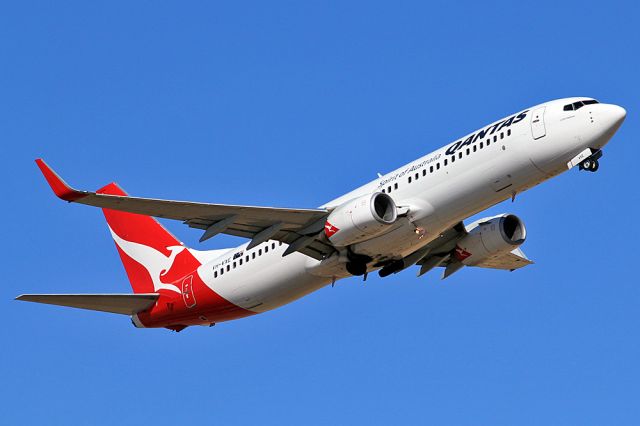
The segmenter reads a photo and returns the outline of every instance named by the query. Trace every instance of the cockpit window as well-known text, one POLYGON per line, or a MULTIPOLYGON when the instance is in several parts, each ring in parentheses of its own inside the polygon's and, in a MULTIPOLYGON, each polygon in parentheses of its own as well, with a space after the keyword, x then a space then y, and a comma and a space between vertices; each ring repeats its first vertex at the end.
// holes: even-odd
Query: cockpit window
POLYGON ((595 104, 600 103, 596 100, 590 100, 578 101, 571 104, 565 105, 563 109, 565 111, 570 111, 577 110, 583 106, 593 104, 595 104))

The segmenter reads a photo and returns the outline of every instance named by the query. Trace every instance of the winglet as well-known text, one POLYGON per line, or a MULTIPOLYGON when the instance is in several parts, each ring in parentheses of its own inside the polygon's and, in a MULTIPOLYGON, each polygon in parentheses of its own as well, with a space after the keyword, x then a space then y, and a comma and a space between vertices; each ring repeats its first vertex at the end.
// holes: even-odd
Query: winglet
POLYGON ((36 163, 56 196, 68 202, 72 202, 84 197, 89 194, 82 191, 79 191, 71 187, 43 160, 39 158, 35 160, 36 163))

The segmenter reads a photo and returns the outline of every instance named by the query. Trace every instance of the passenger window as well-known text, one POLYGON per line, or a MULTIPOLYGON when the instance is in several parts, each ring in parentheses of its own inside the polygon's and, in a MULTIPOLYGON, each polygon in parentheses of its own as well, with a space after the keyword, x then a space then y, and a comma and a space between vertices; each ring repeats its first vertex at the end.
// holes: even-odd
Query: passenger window
POLYGON ((218 276, 218 272, 216 271, 214 271, 214 278, 217 278, 218 276))
POLYGON ((398 183, 396 182, 394 185, 394 189, 396 189, 397 191, 398 187, 398 183))
POLYGON ((252 259, 255 259, 256 258, 256 254, 254 251, 252 254, 252 259))
POLYGON ((432 166, 430 166, 430 173, 433 173, 434 167, 432 166))
POLYGON ((411 183, 412 182, 412 178, 410 175, 408 178, 408 183, 411 183))
POLYGON ((220 272, 221 277, 224 273, 224 271, 223 267, 220 271, 220 272))
POLYGON ((276 244, 274 243, 272 243, 272 250, 275 250, 276 244))
POLYGON ((438 169, 439 171, 440 167, 440 163, 438 162, 436 165, 436 169, 438 169))
POLYGON ((458 158, 461 159, 463 155, 461 151, 460 153, 459 151, 458 158))
POLYGON ((466 155, 469 155, 470 153, 470 148, 467 148, 466 151, 466 155))
POLYGON ((248 262, 249 260, 249 256, 248 254, 245 258, 245 262, 248 262))
POLYGON ((415 180, 418 180, 419 176, 419 173, 416 173, 415 176, 415 180))
POLYGON ((452 163, 455 162, 455 156, 454 154, 451 158, 451 161, 452 163))
POLYGON ((504 137, 504 132, 501 132, 500 135, 500 139, 503 139, 504 137))
POLYGON ((490 139, 487 139, 486 142, 486 146, 489 146, 490 144, 490 139))
POLYGON ((508 129, 507 132, 507 136, 510 136, 511 134, 511 129, 508 129))
POLYGON ((239 260, 239 265, 242 265, 243 264, 243 260, 241 257, 239 260))
POLYGON ((477 150, 477 146, 475 145, 473 145, 473 152, 476 152, 477 150))
POLYGON ((231 271, 230 270, 230 265, 227 265, 226 268, 227 272, 231 271))
POLYGON ((423 169, 422 174, 424 176, 426 176, 426 171, 427 173, 426 169, 423 169))
POLYGON ((446 159, 444 159, 444 166, 447 166, 448 164, 448 160, 446 159))
POLYGON ((497 142, 497 135, 493 137, 493 142, 497 142))
POLYGON ((482 142, 480 142, 479 148, 482 149, 484 147, 484 143, 482 142))
POLYGON ((236 263, 234 260, 233 265, 234 270, 236 267, 236 263))
POLYGON ((258 256, 261 256, 262 254, 262 249, 259 249, 258 252, 258 256))

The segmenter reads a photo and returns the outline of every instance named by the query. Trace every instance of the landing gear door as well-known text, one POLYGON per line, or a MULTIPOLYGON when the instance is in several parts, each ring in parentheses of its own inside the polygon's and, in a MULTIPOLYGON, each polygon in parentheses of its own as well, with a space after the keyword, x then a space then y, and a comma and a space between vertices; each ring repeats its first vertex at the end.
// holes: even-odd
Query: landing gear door
POLYGON ((534 140, 540 139, 546 135, 546 130, 544 120, 545 107, 541 107, 536 109, 532 112, 531 121, 531 127, 532 135, 534 140))

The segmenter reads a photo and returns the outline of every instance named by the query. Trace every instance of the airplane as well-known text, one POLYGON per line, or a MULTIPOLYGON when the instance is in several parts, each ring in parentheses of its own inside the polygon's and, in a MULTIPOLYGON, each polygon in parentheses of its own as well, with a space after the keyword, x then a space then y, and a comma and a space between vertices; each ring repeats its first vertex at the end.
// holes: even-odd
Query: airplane
POLYGON ((134 294, 26 294, 16 297, 20 300, 129 315, 136 328, 166 328, 178 332, 189 326, 206 326, 270 311, 348 276, 366 276, 375 270, 382 278, 416 265, 418 277, 437 267, 443 268, 443 280, 465 266, 513 271, 533 263, 520 248, 527 236, 525 225, 515 214, 506 213, 463 224, 466 219, 572 168, 595 173, 604 148, 625 119, 626 110, 585 96, 550 101, 509 115, 314 209, 280 208, 217 204, 131 197, 114 182, 94 192, 75 190, 41 159, 35 161, 56 196, 66 201, 102 208, 134 294), (183 245, 153 217, 177 220, 202 231, 201 243, 221 233, 247 238, 249 242, 235 248, 201 251, 183 245))

